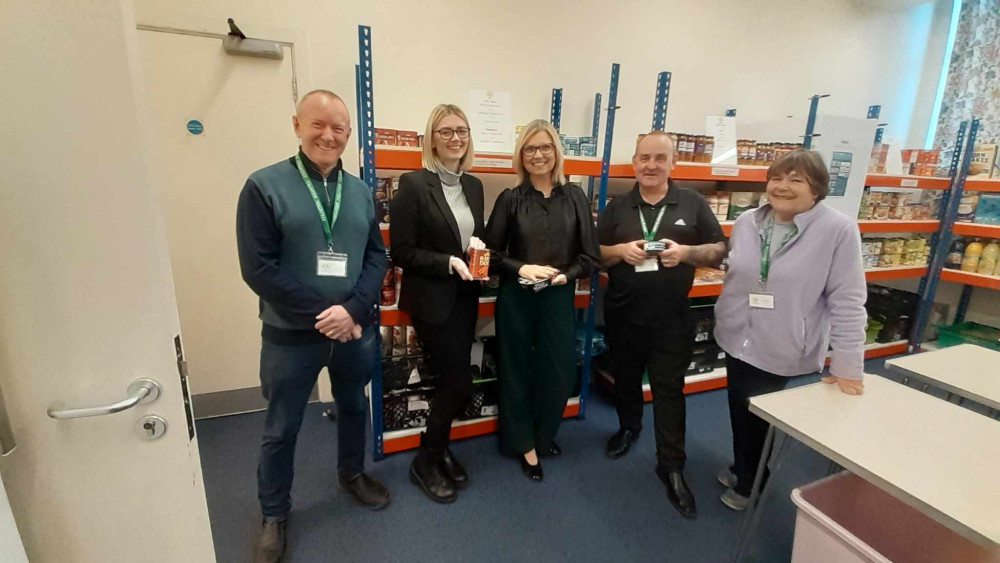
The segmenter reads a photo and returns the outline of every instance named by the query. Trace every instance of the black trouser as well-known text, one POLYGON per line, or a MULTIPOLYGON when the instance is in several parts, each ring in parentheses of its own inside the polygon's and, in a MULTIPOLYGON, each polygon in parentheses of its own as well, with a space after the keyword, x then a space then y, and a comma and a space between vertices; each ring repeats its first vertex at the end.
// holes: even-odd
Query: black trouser
POLYGON ((422 444, 429 449, 442 449, 448 445, 452 421, 463 409, 472 392, 471 353, 478 310, 478 297, 473 291, 460 291, 447 318, 442 323, 429 323, 413 318, 412 322, 433 370, 438 374, 436 386, 422 444))
MULTIPOLYGON (((734 460, 733 471, 737 478, 736 492, 745 497, 750 496, 752 486, 761 456, 769 424, 748 410, 750 397, 777 391, 784 389, 790 378, 766 372, 727 354, 726 359, 728 401, 732 427, 734 460)), ((765 479, 768 474, 765 467, 765 479)))
POLYGON ((577 361, 573 299, 574 285, 551 286, 537 293, 520 287, 516 281, 503 280, 500 287, 496 307, 499 385, 499 430, 502 451, 507 455, 518 456, 537 448, 542 449, 550 447, 561 423, 564 411, 577 374, 577 361))
MULTIPOLYGON (((693 331, 641 326, 606 314, 607 338, 611 354, 616 406, 621 428, 635 430, 642 429, 643 402, 642 379, 643 371, 648 371, 653 398, 654 423, 657 461, 668 470, 682 470, 686 459, 685 446, 686 415, 683 388, 685 375, 693 354, 694 340, 693 331)), ((679 326, 688 326, 686 321, 679 326)))

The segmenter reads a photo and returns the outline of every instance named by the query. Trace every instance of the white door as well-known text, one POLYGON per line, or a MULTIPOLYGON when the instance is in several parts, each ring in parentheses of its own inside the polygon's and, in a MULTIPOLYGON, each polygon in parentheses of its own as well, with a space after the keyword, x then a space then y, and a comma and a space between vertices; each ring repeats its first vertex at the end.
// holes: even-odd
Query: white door
POLYGON ((189 429, 174 343, 179 328, 166 243, 154 198, 153 176, 147 172, 146 108, 142 93, 132 0, 11 0, 0 6, 0 53, 0 125, 3 160, 0 175, 0 381, 16 449, 0 460, 0 472, 28 558, 35 563, 210 562, 215 560, 196 437, 189 429), (51 419, 46 411, 61 402, 66 407, 91 407, 123 400, 130 383, 139 378, 154 379, 162 389, 157 400, 112 415, 66 420, 51 419), (144 415, 159 415, 168 425, 165 435, 153 441, 141 440, 134 427, 144 415))
POLYGON ((138 32, 140 58, 147 97, 151 109, 151 169, 157 178, 176 291, 176 296, 193 394, 216 393, 259 386, 260 323, 257 298, 241 279, 236 249, 235 214, 239 193, 249 173, 292 155, 297 145, 291 118, 295 108, 291 55, 286 46, 283 60, 228 55, 222 48, 222 39, 142 30, 138 32), (199 134, 190 133, 186 124, 195 119, 202 127, 199 134))

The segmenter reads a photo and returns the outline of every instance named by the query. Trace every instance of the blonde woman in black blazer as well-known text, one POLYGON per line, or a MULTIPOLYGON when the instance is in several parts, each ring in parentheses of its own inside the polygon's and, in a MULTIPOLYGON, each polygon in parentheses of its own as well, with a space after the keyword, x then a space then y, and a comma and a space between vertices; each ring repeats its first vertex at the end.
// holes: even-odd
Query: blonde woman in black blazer
POLYGON ((420 449, 410 466, 410 478, 432 501, 451 503, 468 483, 467 473, 448 448, 451 423, 467 402, 472 391, 471 357, 481 284, 473 280, 464 258, 471 243, 484 237, 484 198, 481 180, 466 173, 472 166, 474 151, 467 118, 458 106, 441 104, 433 110, 427 123, 422 157, 423 169, 402 175, 390 209, 390 240, 393 263, 403 268, 400 308, 408 314, 432 366, 440 374, 420 449))

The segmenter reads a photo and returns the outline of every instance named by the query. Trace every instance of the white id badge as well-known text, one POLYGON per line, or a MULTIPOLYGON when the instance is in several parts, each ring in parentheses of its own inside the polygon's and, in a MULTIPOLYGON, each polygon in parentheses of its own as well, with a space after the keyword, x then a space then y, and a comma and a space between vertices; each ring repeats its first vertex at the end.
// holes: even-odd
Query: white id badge
POLYGON ((635 265, 635 272, 638 273, 649 272, 653 272, 658 271, 659 267, 659 257, 651 257, 653 258, 648 258, 639 264, 635 265))
POLYGON ((317 252, 317 275, 325 277, 347 277, 347 268, 348 258, 347 254, 323 251, 317 252))
POLYGON ((749 305, 751 308, 766 309, 774 309, 774 295, 767 293, 749 293, 749 305))

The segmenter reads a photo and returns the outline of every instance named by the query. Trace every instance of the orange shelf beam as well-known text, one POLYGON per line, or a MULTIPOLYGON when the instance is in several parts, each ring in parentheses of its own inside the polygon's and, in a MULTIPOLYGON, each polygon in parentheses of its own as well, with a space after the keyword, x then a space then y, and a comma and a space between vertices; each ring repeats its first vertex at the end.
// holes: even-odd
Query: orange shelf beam
POLYGON ((927 266, 901 266, 894 267, 870 269, 865 271, 866 280, 871 281, 877 281, 918 277, 923 276, 927 270, 927 266))
POLYGON ((994 238, 1000 238, 1000 225, 991 225, 971 223, 960 223, 956 222, 953 227, 953 233, 957 235, 981 237, 994 238))
POLYGON ((721 295, 722 287, 722 282, 714 282, 710 283, 695 283, 689 293, 689 297, 709 297, 721 295))
POLYGON ((935 220, 859 220, 858 224, 860 232, 865 233, 898 233, 921 232, 936 232, 939 227, 939 221, 935 220))
POLYGON ((996 276, 972 273, 949 269, 942 269, 941 280, 995 290, 1000 290, 1000 276, 996 276))
POLYGON ((894 187, 943 190, 948 188, 950 182, 949 178, 918 176, 892 175, 884 174, 868 174, 866 177, 865 185, 875 187, 894 187))
POLYGON ((965 183, 964 190, 967 191, 994 192, 1000 192, 1000 178, 984 179, 980 179, 968 178, 965 183))
MULTIPOLYGON (((422 168, 421 157, 421 150, 415 148, 378 146, 375 150, 375 165, 377 169, 410 171, 422 168)), ((567 157, 564 161, 564 171, 567 175, 600 176, 601 159, 587 157, 567 157)), ((476 166, 470 171, 478 173, 514 174, 514 169, 510 166, 486 167, 476 166)), ((512 162, 512 154, 497 154, 477 153, 476 158, 494 160, 498 164, 512 162)))

